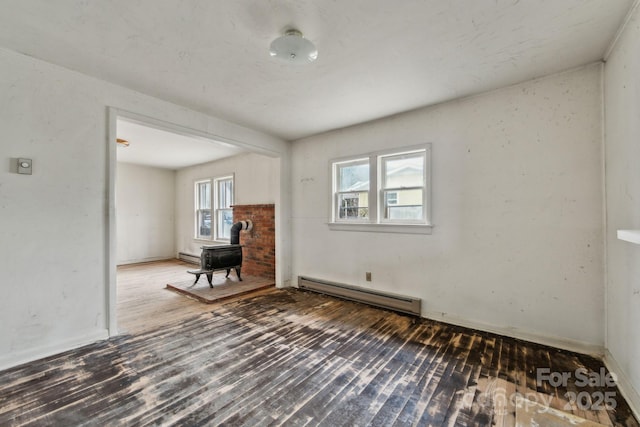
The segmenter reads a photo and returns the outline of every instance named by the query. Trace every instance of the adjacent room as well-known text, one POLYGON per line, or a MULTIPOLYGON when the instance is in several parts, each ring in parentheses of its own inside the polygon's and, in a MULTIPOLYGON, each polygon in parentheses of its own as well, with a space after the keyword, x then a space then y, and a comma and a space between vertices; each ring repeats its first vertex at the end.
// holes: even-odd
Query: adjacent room
POLYGON ((640 405, 640 97, 640 0, 524 0, 292 1, 200 1, 166 2, 3 0, 0 18, 0 153, 4 166, 0 173, 0 425, 282 425, 639 426, 640 405))
POLYGON ((119 117, 115 125, 117 136, 115 186, 117 276, 117 315, 119 332, 132 331, 147 326, 156 313, 171 310, 171 303, 183 304, 180 298, 156 291, 166 284, 173 290, 206 302, 275 284, 275 267, 273 238, 267 242, 273 223, 265 224, 259 212, 273 211, 278 187, 279 160, 224 142, 189 134, 182 129, 164 130, 170 125, 156 121, 151 124, 119 117), (251 235, 243 233, 245 278, 242 283, 234 276, 215 275, 217 286, 213 290, 204 280, 194 285, 194 277, 186 272, 198 269, 202 246, 226 247, 230 242, 234 216, 253 222, 251 235), (158 281, 157 276, 168 269, 176 271, 177 276, 158 281), (144 275, 135 274, 143 266, 144 275), (262 249, 256 250, 257 241, 262 249), (144 280, 154 276, 157 280, 144 280), (269 266, 260 265, 269 261, 269 266))

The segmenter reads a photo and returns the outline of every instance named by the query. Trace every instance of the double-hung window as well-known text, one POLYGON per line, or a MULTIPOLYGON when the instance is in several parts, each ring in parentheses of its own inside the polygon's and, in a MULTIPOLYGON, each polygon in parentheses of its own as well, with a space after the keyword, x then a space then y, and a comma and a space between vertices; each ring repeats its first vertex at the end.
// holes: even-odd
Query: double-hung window
POLYGON ((211 180, 202 181, 196 182, 195 196, 196 200, 196 238, 201 239, 211 239, 212 235, 211 218, 211 180))
POLYGON ((330 223, 331 229, 348 230, 421 233, 428 234, 431 228, 430 217, 430 143, 420 146, 368 154, 350 158, 333 160, 331 164, 332 180, 332 210, 330 223))
POLYGON ((426 223, 425 195, 426 187, 426 151, 379 156, 380 174, 380 222, 397 223, 426 223))
POLYGON ((215 208, 216 230, 216 240, 230 240, 230 230, 233 224, 233 213, 232 209, 233 199, 233 177, 222 177, 214 180, 215 186, 215 208))
POLYGON ((233 214, 232 210, 233 200, 233 176, 226 176, 217 178, 198 181, 195 184, 195 221, 196 227, 195 238, 203 240, 218 240, 225 241, 230 239, 230 230, 233 223, 233 214))
POLYGON ((356 221, 369 220, 370 167, 368 158, 363 158, 334 163, 335 184, 334 201, 336 208, 336 219, 341 220, 356 221))

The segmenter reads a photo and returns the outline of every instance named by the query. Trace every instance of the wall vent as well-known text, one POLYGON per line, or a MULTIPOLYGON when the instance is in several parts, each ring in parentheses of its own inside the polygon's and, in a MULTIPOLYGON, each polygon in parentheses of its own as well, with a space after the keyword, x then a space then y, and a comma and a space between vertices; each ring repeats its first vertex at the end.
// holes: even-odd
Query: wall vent
POLYGON ((198 265, 200 265, 201 261, 199 255, 195 255, 189 254, 183 252, 179 252, 178 255, 178 259, 182 261, 198 265))
POLYGON ((421 299, 412 297, 388 293, 342 284, 306 277, 298 276, 298 288, 317 292, 350 300, 364 303, 404 313, 420 316, 421 312, 421 299))

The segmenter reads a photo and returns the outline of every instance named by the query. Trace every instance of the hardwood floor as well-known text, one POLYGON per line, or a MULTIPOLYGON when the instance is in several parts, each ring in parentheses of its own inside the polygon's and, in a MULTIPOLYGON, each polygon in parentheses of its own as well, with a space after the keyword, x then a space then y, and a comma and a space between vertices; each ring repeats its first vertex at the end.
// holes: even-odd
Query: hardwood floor
POLYGON ((575 370, 581 368, 590 373, 600 372, 601 362, 589 357, 500 336, 401 315, 355 303, 293 289, 262 291, 218 304, 205 305, 160 288, 169 280, 190 265, 170 262, 120 268, 119 297, 120 323, 127 334, 0 373, 0 426, 27 425, 110 425, 261 425, 392 426, 419 425, 500 426, 533 425, 531 417, 555 415, 551 410, 531 416, 532 411, 552 407, 591 421, 591 425, 639 426, 616 388, 592 385, 580 387, 575 370), (539 367, 553 372, 573 374, 566 384, 553 387, 550 380, 536 381, 539 367), (608 392, 615 410, 591 410, 596 402, 586 402, 586 397, 596 397, 608 392))
MULTIPOLYGON (((177 260, 171 260, 129 265, 118 267, 118 285, 117 296, 118 300, 117 315, 119 332, 136 333, 164 325, 179 322, 196 314, 209 312, 216 306, 201 303, 165 289, 166 284, 181 282, 185 280, 193 280, 193 276, 185 272, 194 269, 194 265, 177 260)), ((227 303, 238 299, 230 298, 227 303)))

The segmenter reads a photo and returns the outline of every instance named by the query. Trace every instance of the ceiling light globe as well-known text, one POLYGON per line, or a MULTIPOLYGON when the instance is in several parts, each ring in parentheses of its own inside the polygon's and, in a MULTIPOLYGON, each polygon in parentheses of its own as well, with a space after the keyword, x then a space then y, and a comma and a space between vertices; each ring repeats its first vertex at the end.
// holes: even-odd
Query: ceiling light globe
POLYGON ((313 43, 302 36, 302 33, 296 30, 288 30, 283 36, 279 37, 272 42, 270 46, 270 55, 285 62, 297 64, 304 64, 312 62, 316 60, 318 55, 318 51, 313 43))

